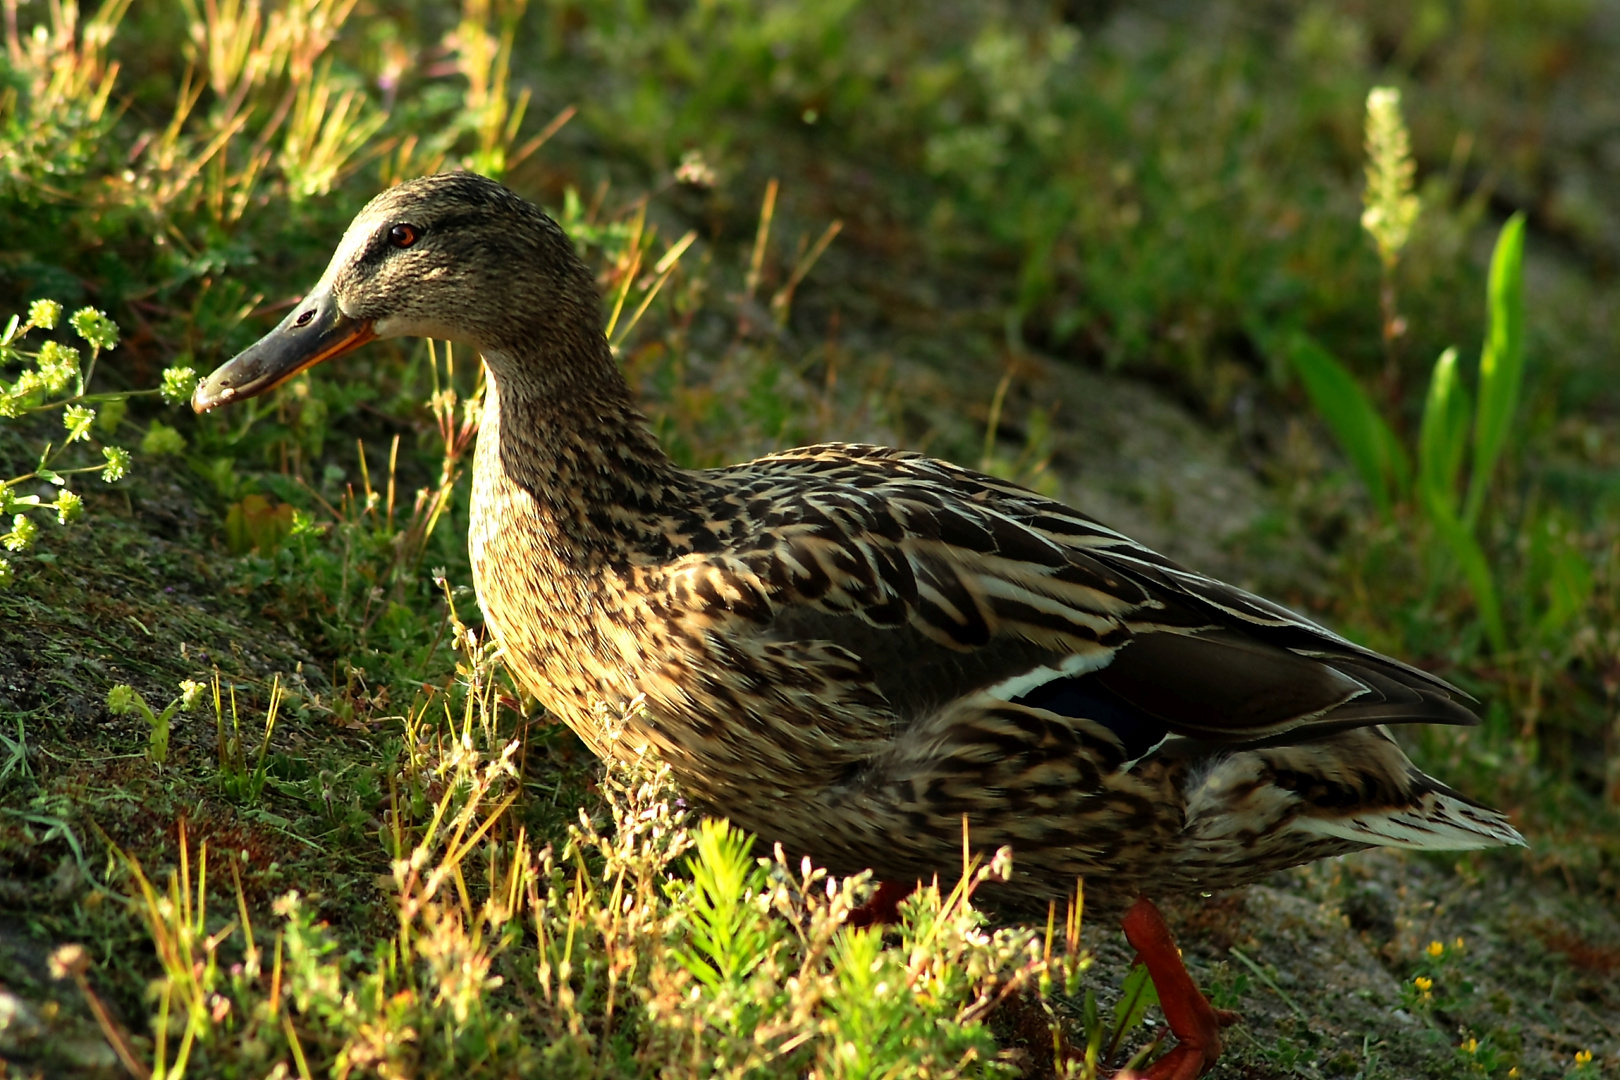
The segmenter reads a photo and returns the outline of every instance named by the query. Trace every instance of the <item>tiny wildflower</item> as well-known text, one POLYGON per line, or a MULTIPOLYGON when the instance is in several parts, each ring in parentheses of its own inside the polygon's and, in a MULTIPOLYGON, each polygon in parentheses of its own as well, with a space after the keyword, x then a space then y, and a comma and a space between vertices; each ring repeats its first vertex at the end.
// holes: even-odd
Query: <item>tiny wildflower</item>
POLYGON ((136 693, 133 687, 127 684, 117 684, 108 691, 106 703, 108 709, 114 716, 123 716, 135 710, 136 693))
POLYGON ((93 308, 85 307, 74 313, 69 320, 70 324, 79 335, 94 348, 98 350, 110 350, 118 345, 119 335, 117 325, 105 314, 93 308))
POLYGON ((59 523, 65 525, 73 523, 83 515, 83 499, 74 492, 64 490, 58 494, 55 506, 59 523))
POLYGON ((683 154, 682 159, 674 174, 676 182, 700 188, 711 188, 717 183, 717 173, 704 159, 700 151, 689 150, 683 154))
POLYGON ((1477 1053, 1479 1046, 1477 1039, 1471 1037, 1467 1041, 1462 1044, 1461 1049, 1468 1054, 1473 1055, 1477 1053))
POLYGON ((14 569, 9 561, 0 557, 0 588, 8 587, 13 583, 15 575, 14 569))
POLYGON ((182 404, 190 400, 197 381, 196 371, 188 366, 173 366, 163 371, 163 379, 160 391, 162 398, 167 404, 174 405, 182 404))
POLYGON ((69 943, 58 948, 49 956, 48 969, 53 979, 59 980, 72 976, 81 976, 89 969, 90 963, 88 953, 82 945, 69 943))
POLYGON ((55 329, 61 317, 63 309, 61 304, 53 300, 43 299, 31 302, 29 309, 28 326, 49 330, 55 329))
POLYGON ((199 703, 206 688, 203 683, 188 679, 182 681, 179 685, 181 693, 181 704, 184 711, 192 711, 199 703))
POLYGON ((103 447, 103 453, 106 463, 101 473, 102 479, 108 483, 115 483, 124 478, 127 473, 130 462, 130 456, 127 450, 117 447, 103 447))
POLYGON ((63 414, 63 423, 68 433, 66 442, 71 443, 88 436, 90 429, 96 418, 96 410, 80 404, 68 405, 63 414))
POLYGON ((145 454, 157 457, 174 455, 184 451, 186 444, 184 437, 174 428, 157 421, 153 421, 141 443, 141 451, 145 454))
POLYGON ((37 525, 25 514, 19 513, 14 516, 12 530, 0 537, 0 543, 7 549, 14 552, 26 550, 33 542, 37 533, 37 525))
POLYGON ((1580 1050, 1575 1055, 1575 1063, 1578 1068, 1589 1064, 1593 1061, 1594 1056, 1592 1051, 1588 1050, 1580 1050))
MULTIPOLYGON (((42 345, 37 359, 38 373, 29 389, 42 387, 52 394, 62 393, 79 373, 80 355, 78 349, 48 340, 42 345)), ((25 373, 24 377, 18 380, 17 386, 21 390, 29 373, 25 373)))
POLYGON ((1460 951, 1464 950, 1465 946, 1464 938, 1462 936, 1458 936, 1455 941, 1453 946, 1455 950, 1460 951))
POLYGON ((1432 979, 1421 975, 1415 977, 1413 981, 1414 986, 1426 997, 1430 995, 1434 984, 1432 979))
POLYGON ((1440 957, 1444 951, 1444 947, 1443 943, 1437 940, 1433 940, 1427 947, 1426 951, 1429 956, 1436 958, 1440 957))

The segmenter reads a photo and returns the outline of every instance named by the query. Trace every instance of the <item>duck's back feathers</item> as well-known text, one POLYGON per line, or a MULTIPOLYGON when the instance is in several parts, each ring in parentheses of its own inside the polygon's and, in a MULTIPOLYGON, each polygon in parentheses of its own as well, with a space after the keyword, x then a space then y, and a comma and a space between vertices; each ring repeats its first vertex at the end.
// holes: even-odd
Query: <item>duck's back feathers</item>
POLYGON ((1073 510, 1013 484, 914 454, 877 447, 831 445, 803 448, 709 475, 712 483, 749 489, 758 518, 726 550, 703 561, 732 568, 730 594, 760 598, 751 621, 779 640, 825 639, 863 656, 901 718, 914 718, 933 704, 982 690, 1008 701, 1108 712, 1126 743, 1171 734, 1239 744, 1308 737, 1374 724, 1477 722, 1454 687, 1427 673, 1365 649, 1270 602, 1179 566, 1073 510))

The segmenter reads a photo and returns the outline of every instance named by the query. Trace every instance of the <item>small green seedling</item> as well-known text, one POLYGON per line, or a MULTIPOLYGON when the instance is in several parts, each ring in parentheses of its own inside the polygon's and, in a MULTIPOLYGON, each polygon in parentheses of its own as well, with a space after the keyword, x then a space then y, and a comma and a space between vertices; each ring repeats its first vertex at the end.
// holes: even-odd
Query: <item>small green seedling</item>
POLYGON ((154 712, 140 693, 128 684, 116 684, 108 693, 105 704, 115 717, 138 713, 144 717, 150 726, 148 745, 148 756, 155 764, 162 765, 167 759, 172 718, 179 712, 193 710, 201 698, 204 688, 203 684, 190 680, 180 682, 180 695, 167 704, 161 712, 154 712))

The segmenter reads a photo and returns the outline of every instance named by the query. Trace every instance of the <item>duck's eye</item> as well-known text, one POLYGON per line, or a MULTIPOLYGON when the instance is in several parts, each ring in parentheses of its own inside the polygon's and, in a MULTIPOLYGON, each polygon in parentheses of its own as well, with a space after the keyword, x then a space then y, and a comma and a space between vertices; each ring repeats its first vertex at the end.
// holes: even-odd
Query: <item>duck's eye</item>
POLYGON ((405 223, 392 225, 389 231, 388 236, 390 244, 397 248, 408 248, 418 240, 421 231, 415 226, 405 223))

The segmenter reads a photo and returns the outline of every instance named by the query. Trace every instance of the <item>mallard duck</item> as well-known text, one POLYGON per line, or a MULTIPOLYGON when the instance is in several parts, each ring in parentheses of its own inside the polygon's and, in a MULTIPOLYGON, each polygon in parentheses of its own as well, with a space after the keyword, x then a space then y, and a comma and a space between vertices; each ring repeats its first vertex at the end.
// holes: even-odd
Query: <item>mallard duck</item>
POLYGON ((872 445, 818 444, 711 471, 677 468, 649 430, 603 336, 597 285, 560 226, 527 201, 478 174, 446 173, 404 183, 373 198, 346 231, 323 277, 277 328, 203 381, 192 402, 199 412, 268 391, 304 369, 380 337, 427 336, 466 343, 483 353, 489 382, 475 455, 469 545, 478 601, 513 673, 604 759, 654 747, 688 794, 752 832, 843 873, 872 868, 881 881, 907 882, 959 868, 964 815, 976 848, 1014 850, 1007 895, 1040 905, 1065 897, 1084 878, 1088 911, 1125 910, 1125 933, 1148 964, 1179 1045, 1152 1067, 1157 1080, 1195 1078, 1219 1052, 1219 1017, 1188 978, 1151 897, 1244 885, 1290 865, 1365 848, 1456 849, 1523 843, 1506 819, 1419 771, 1390 736, 1385 724, 1474 724, 1463 693, 1436 676, 1362 647, 1276 604, 1178 565, 1076 510, 1013 483, 915 453, 872 445))

